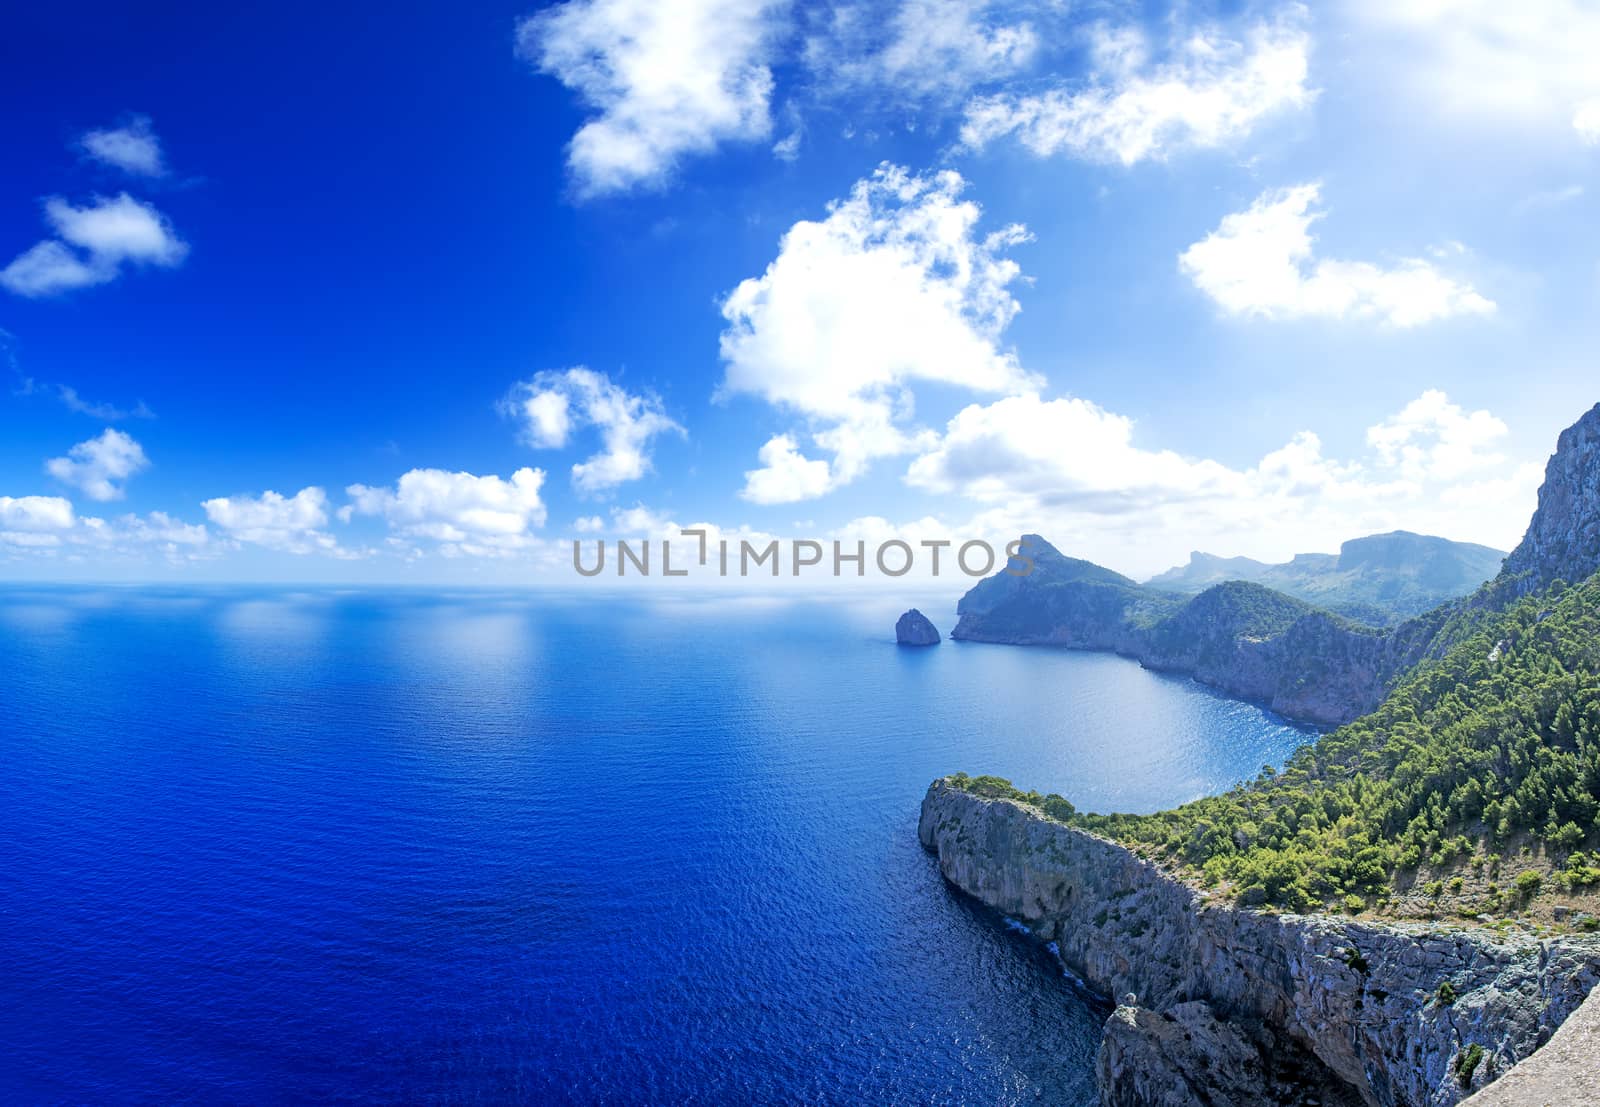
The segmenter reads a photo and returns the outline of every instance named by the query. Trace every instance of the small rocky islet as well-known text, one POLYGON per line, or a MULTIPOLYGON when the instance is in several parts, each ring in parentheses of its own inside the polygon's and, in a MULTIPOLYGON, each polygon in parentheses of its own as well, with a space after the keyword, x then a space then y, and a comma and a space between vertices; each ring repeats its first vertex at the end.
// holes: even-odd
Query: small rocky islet
POLYGON ((941 634, 931 621, 920 611, 914 608, 901 615, 896 624, 896 640, 898 645, 916 647, 935 646, 941 643, 941 634))

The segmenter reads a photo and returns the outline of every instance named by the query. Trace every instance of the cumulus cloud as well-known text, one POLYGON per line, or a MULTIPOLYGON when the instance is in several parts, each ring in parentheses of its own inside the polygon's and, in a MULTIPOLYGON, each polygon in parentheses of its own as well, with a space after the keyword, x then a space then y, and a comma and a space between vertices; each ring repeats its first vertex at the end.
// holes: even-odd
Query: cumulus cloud
POLYGON ((77 522, 71 502, 63 498, 32 495, 20 497, 0 496, 0 546, 28 549, 50 548, 61 545, 62 533, 71 530, 77 522))
POLYGON ((1510 548, 1520 534, 1533 507, 1540 469, 1534 462, 1511 462, 1501 450, 1505 424, 1487 412, 1468 412, 1432 390, 1368 430, 1368 453, 1349 459, 1329 458, 1317 433, 1303 429, 1247 468, 1140 444, 1133 420, 1079 398, 1044 399, 1032 393, 968 407, 951 419, 936 445, 910 463, 907 483, 953 502, 970 501, 979 511, 964 529, 980 534, 1040 531, 1070 553, 1102 560, 1125 572, 1153 572, 1181 560, 1189 549, 1280 559, 1299 551, 1336 549, 1345 539, 1401 527, 1510 548))
POLYGON ((577 131, 568 148, 568 164, 581 195, 594 195, 663 184, 685 156, 708 153, 724 142, 761 140, 770 134, 771 52, 789 10, 786 0, 566 0, 521 22, 516 42, 519 54, 572 89, 597 113, 577 131))
POLYGON ((15 555, 54 556, 67 553, 91 553, 118 558, 139 557, 153 551, 174 562, 190 561, 211 554, 211 537, 204 525, 183 523, 160 511, 143 516, 128 514, 111 520, 77 516, 71 503, 63 497, 31 496, 16 498, 0 495, 0 551, 15 555))
POLYGON ((521 468, 508 479, 435 469, 414 469, 401 476, 394 487, 349 486, 346 490, 351 502, 340 514, 345 520, 355 515, 382 517, 397 537, 407 541, 422 539, 436 542, 445 555, 502 556, 530 546, 534 540, 532 532, 544 524, 548 512, 540 494, 546 474, 541 469, 521 468))
POLYGON ((175 267, 187 256, 188 246, 179 239, 164 214, 124 193, 114 198, 98 197, 85 207, 78 207, 59 197, 48 198, 44 205, 46 220, 57 237, 41 241, 0 270, 0 284, 13 293, 29 297, 40 297, 113 281, 125 265, 175 267))
POLYGON ((852 0, 829 7, 805 44, 805 59, 823 88, 832 92, 867 87, 896 99, 943 98, 966 92, 975 86, 1009 76, 1028 64, 1038 51, 1040 37, 1030 21, 1012 18, 990 0, 852 0))
POLYGON ((211 522, 234 540, 298 555, 321 553, 337 556, 349 555, 324 528, 328 522, 328 501, 324 489, 310 485, 289 498, 269 489, 257 496, 243 495, 214 498, 203 502, 202 506, 211 522))
POLYGON ((53 458, 46 462, 46 471, 55 479, 79 489, 95 501, 109 501, 124 498, 122 483, 148 467, 149 463, 141 445, 126 433, 108 427, 101 435, 73 446, 65 457, 53 458))
POLYGON ((156 178, 166 176, 167 170, 160 141, 148 117, 136 116, 123 126, 92 130, 83 135, 79 144, 88 156, 101 163, 133 175, 156 178))
POLYGON ((1133 447, 1133 421, 1075 397, 1045 401, 1035 393, 964 408, 949 423, 935 448, 913 460, 906 477, 912 485, 940 495, 960 494, 984 503, 1027 502, 1044 506, 1070 506, 1107 513, 1144 510, 1165 501, 1240 493, 1239 475, 1216 462, 1196 462, 1169 451, 1148 451, 1133 447))
POLYGON ((1179 268, 1227 313, 1276 319, 1311 316, 1331 318, 1373 318, 1397 327, 1409 327, 1458 315, 1487 315, 1496 308, 1469 284, 1444 275, 1431 261, 1407 257, 1387 266, 1366 262, 1315 258, 1311 225, 1325 214, 1311 209, 1321 196, 1318 182, 1263 193, 1247 210, 1225 216, 1217 230, 1188 248, 1179 258, 1179 268))
POLYGON ((759 468, 745 472, 746 482, 741 494, 744 499, 759 504, 778 504, 814 499, 826 494, 833 487, 834 479, 830 463, 825 459, 808 459, 801 454, 793 437, 789 435, 778 435, 770 439, 758 452, 759 468))
POLYGON ((544 371, 514 386, 501 408, 522 423, 523 439, 537 449, 565 448, 574 432, 590 426, 599 431, 603 449, 571 468, 573 486, 587 494, 603 493, 625 482, 639 479, 651 470, 651 440, 664 433, 684 434, 683 428, 666 414, 661 399, 651 393, 630 393, 601 373, 582 367, 559 371, 544 371))
POLYGON ((110 520, 84 518, 69 539, 71 543, 117 557, 138 557, 152 551, 172 563, 184 563, 217 555, 209 530, 203 524, 187 524, 157 510, 144 516, 129 514, 110 520))
POLYGON ((1147 159, 1161 159, 1178 148, 1223 146, 1241 139, 1272 113, 1304 106, 1314 95, 1307 85, 1309 44, 1304 9, 1294 5, 1277 21, 1255 25, 1240 40, 1215 27, 1186 31, 1164 60, 1155 60, 1148 37, 1139 28, 1098 25, 1089 30, 1091 66, 1086 79, 1032 94, 1004 93, 977 98, 968 105, 961 133, 965 146, 977 149, 1011 134, 1038 156, 1064 153, 1083 158, 1131 165, 1147 159))
POLYGON ((1470 412, 1451 402, 1445 392, 1429 389, 1401 411, 1367 430, 1367 443, 1376 450, 1385 465, 1398 469, 1409 479, 1422 480, 1430 478, 1453 479, 1481 470, 1502 468, 1506 458, 1493 447, 1509 435, 1507 424, 1486 410, 1470 412))
POLYGON ((1028 236, 1017 224, 979 235, 980 206, 960 197, 966 182, 953 170, 920 176, 886 164, 831 207, 825 220, 797 222, 783 237, 777 257, 760 277, 746 278, 724 301, 721 352, 726 368, 720 395, 751 394, 806 420, 814 446, 833 455, 825 463, 802 458, 795 437, 781 434, 763 448, 764 467, 748 474, 745 498, 768 503, 813 497, 857 478, 872 459, 906 452, 917 444, 911 383, 925 381, 986 393, 1017 392, 1035 383, 1010 351, 999 348, 1001 334, 1020 308, 1009 289, 1021 270, 1004 252, 1028 236))
POLYGON ((1489 124, 1573 135, 1585 142, 1600 141, 1600 70, 1593 61, 1600 52, 1600 9, 1587 0, 1544 0, 1535 4, 1512 4, 1494 0, 1350 0, 1343 6, 1361 39, 1364 57, 1373 60, 1385 82, 1394 82, 1436 117, 1470 128, 1478 138, 1489 124))

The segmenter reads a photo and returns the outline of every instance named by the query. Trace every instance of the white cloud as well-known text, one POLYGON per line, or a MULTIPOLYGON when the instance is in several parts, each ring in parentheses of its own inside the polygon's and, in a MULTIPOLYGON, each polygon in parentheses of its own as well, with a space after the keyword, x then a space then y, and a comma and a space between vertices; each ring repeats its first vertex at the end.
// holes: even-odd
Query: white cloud
POLYGON ((218 552, 212 544, 210 533, 203 524, 186 524, 158 510, 145 516, 128 514, 112 520, 85 517, 69 539, 74 545, 91 547, 118 557, 138 557, 149 551, 159 552, 169 562, 179 564, 213 556, 218 552))
POLYGON ((683 434, 683 428, 666 415, 660 398, 650 393, 633 394, 611 381, 607 375, 580 366, 563 371, 545 371, 515 385, 503 404, 503 409, 523 422, 523 438, 535 448, 560 448, 566 446, 574 430, 589 426, 599 429, 603 450, 571 468, 572 484, 584 493, 601 493, 641 477, 651 470, 650 444, 653 438, 668 432, 683 434))
POLYGON ((523 423, 523 438, 537 450, 556 450, 567 444, 575 430, 592 426, 599 431, 603 450, 573 466, 573 486, 583 493, 600 494, 650 473, 650 442, 660 434, 683 434, 683 428, 669 418, 658 394, 629 392, 604 374, 579 366, 570 370, 547 370, 515 385, 500 406, 523 423))
POLYGON ((318 552, 336 556, 348 556, 331 535, 322 530, 328 523, 327 497, 323 488, 312 486, 303 489, 290 498, 269 489, 258 496, 243 495, 210 499, 201 504, 211 522, 235 540, 262 546, 269 549, 301 555, 318 552))
POLYGON ((1506 458, 1492 447, 1510 434, 1506 424, 1485 409, 1468 413, 1439 390, 1428 390, 1395 415, 1368 429, 1366 442, 1376 450, 1385 465, 1399 469, 1408 479, 1419 480, 1430 478, 1454 479, 1482 469, 1502 469, 1506 458))
POLYGON ((762 467, 745 472, 746 483, 741 493, 742 498, 758 504, 788 503, 818 498, 833 488, 833 477, 828 460, 822 459, 808 459, 801 454, 792 436, 778 435, 769 440, 757 453, 762 467))
POLYGON ((783 237, 778 256, 760 277, 746 279, 724 300, 721 351, 726 369, 720 395, 751 394, 807 420, 815 446, 833 454, 824 488, 817 462, 798 462, 796 439, 780 435, 763 449, 763 459, 784 467, 771 478, 751 473, 745 496, 772 503, 780 492, 809 497, 857 478, 872 459, 907 452, 916 443, 911 383, 924 380, 990 394, 1019 391, 1035 383, 998 341, 1019 307, 1008 288, 1021 272, 1003 251, 1027 238, 1023 227, 1012 225, 979 237, 980 207, 959 197, 966 184, 954 171, 919 176, 886 164, 831 207, 825 220, 797 222, 783 237))
POLYGON ((51 295, 68 290, 107 282, 116 276, 116 268, 98 267, 57 240, 44 240, 19 255, 0 272, 0 283, 13 293, 30 297, 51 295))
POLYGON ((1401 259, 1386 267, 1371 263, 1313 258, 1314 240, 1309 228, 1324 214, 1311 208, 1319 200, 1320 184, 1310 183, 1264 193, 1247 210, 1225 216, 1217 230, 1188 248, 1179 258, 1179 269, 1229 314, 1279 318, 1314 316, 1330 318, 1375 318, 1397 327, 1409 327, 1462 314, 1487 315, 1496 307, 1468 284, 1444 275, 1431 262, 1416 258, 1401 259))
POLYGON ((73 446, 65 457, 53 458, 46 462, 46 471, 57 480, 81 490, 94 501, 120 500, 125 495, 121 484, 149 466, 149 462, 140 444, 124 432, 109 428, 97 437, 73 446))
POLYGON ((124 126, 93 130, 85 134, 80 141, 81 148, 95 160, 130 174, 149 177, 163 177, 167 172, 160 143, 148 117, 136 116, 124 126))
POLYGON ((0 283, 13 293, 31 297, 47 296, 76 288, 109 282, 119 275, 124 264, 176 267, 186 255, 189 247, 178 238, 164 214, 124 193, 114 198, 97 198, 86 207, 76 207, 58 196, 45 200, 45 216, 58 238, 44 240, 15 258, 0 274, 0 283))
POLYGON ((1355 26, 1364 59, 1370 59, 1385 80, 1397 82, 1438 117, 1466 126, 1479 141, 1487 124, 1573 135, 1588 143, 1600 139, 1600 69, 1593 60, 1600 55, 1600 10, 1589 0, 1541 0, 1537 3, 1507 3, 1502 0, 1346 0, 1344 7, 1355 26))
POLYGON ((118 408, 115 404, 103 402, 92 402, 82 397, 74 387, 66 385, 57 385, 56 389, 59 399, 68 410, 100 420, 111 422, 132 418, 141 419, 152 419, 156 414, 141 400, 131 409, 118 408))
POLYGON ((15 498, 0 495, 0 551, 50 557, 63 553, 88 550, 118 558, 138 557, 152 550, 177 563, 210 555, 210 535, 205 526, 185 524, 160 511, 144 516, 129 514, 110 521, 95 517, 78 517, 69 501, 60 497, 31 496, 15 498))
POLYGON ((523 21, 518 28, 518 53, 577 92, 599 114, 581 126, 568 147, 568 163, 581 194, 592 195, 663 184, 686 155, 709 153, 725 141, 757 141, 770 134, 771 51, 788 13, 786 0, 566 0, 523 21))
POLYGON ((62 497, 28 496, 18 497, 0 496, 0 549, 12 552, 48 552, 60 546, 65 533, 70 531, 77 522, 71 503, 62 497))
POLYGON ((33 496, 18 497, 0 496, 0 526, 8 530, 58 530, 70 528, 74 522, 74 514, 71 502, 61 497, 33 496))
POLYGON ((1108 513, 1143 511, 1168 501, 1240 493, 1240 475, 1214 462, 1195 462, 1168 451, 1147 451, 1132 446, 1133 421, 1078 398, 1044 401, 1034 393, 964 408, 950 422, 935 448, 915 459, 906 474, 909 484, 940 495, 960 494, 983 503, 1025 502, 1108 513))
POLYGON ((340 512, 342 518, 358 515, 383 517, 397 537, 408 540, 427 540, 438 543, 445 555, 503 556, 529 546, 535 540, 531 532, 544 525, 548 511, 540 496, 545 474, 541 469, 521 468, 508 479, 433 469, 414 469, 401 476, 393 488, 352 485, 345 489, 352 502, 340 512))
POLYGON ((870 87, 881 97, 912 99, 964 94, 974 86, 1009 76, 1028 64, 1039 49, 1039 36, 1032 24, 1000 13, 992 0, 852 0, 827 9, 821 30, 809 36, 803 53, 821 88, 829 92, 870 87))
POLYGON ((1369 429, 1367 455, 1344 460, 1327 457, 1318 434, 1304 429, 1246 469, 1139 444, 1134 421, 1082 399, 1026 395, 968 407, 951 420, 937 445, 913 461, 905 479, 914 487, 949 500, 974 503, 979 514, 955 530, 979 535, 1036 531, 1052 538, 1064 552, 1100 561, 1127 573, 1150 573, 1182 561, 1190 549, 1276 559, 1311 550, 1331 551, 1348 538, 1400 528, 1511 548, 1527 523, 1540 477, 1536 462, 1511 462, 1497 448, 1506 428, 1488 412, 1467 412, 1432 390, 1369 429))
POLYGON ((1089 31, 1092 65, 1086 80, 1035 94, 1005 93, 979 98, 967 106, 961 141, 970 148, 981 148, 1000 137, 1013 134, 1039 157, 1059 153, 1130 165, 1146 159, 1161 159, 1180 147, 1218 147, 1240 140, 1272 113, 1305 106, 1314 94, 1307 88, 1309 37, 1304 29, 1305 9, 1292 5, 1276 22, 1255 25, 1239 41, 1214 28, 1187 31, 1164 61, 1152 61, 1150 44, 1139 28, 1098 25, 1089 31))
POLYGON ((611 513, 612 517, 611 529, 614 533, 652 536, 660 534, 675 533, 681 528, 666 514, 636 503, 633 507, 624 509, 614 508, 611 513))

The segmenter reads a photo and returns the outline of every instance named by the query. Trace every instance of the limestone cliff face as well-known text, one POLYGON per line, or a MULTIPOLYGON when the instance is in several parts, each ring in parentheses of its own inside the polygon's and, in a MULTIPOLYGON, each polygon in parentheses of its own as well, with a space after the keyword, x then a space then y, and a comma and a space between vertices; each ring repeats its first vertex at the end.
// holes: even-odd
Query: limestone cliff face
MULTIPOLYGON (((951 884, 1057 943, 1063 961, 1096 989, 1111 996, 1136 995, 1101 1053, 1104 1103, 1142 1105, 1184 1102, 1181 1080, 1204 1079, 1203 1071, 1185 1065, 1177 1037, 1150 1032, 1179 1021, 1226 1041, 1226 1052, 1252 1056, 1263 1069, 1294 1061, 1301 1086, 1325 1085, 1322 1102, 1353 1090, 1367 1105, 1449 1107, 1535 1050, 1600 981, 1600 941, 1541 941, 1437 927, 1380 925, 1339 918, 1264 914, 1217 904, 1118 845, 1064 825, 1009 800, 986 799, 939 780, 923 801, 918 834, 951 884), (1458 1075, 1459 1059, 1475 1044, 1484 1056, 1465 1085, 1458 1075), (1455 995, 1448 1003, 1438 998, 1446 981, 1455 995), (1175 1092, 1137 1092, 1138 1083, 1175 1092)), ((1212 1085, 1219 1102, 1290 1102, 1284 1098, 1242 1099, 1212 1085)))
POLYGON ((1518 589, 1523 595, 1537 591, 1557 578, 1576 583, 1600 570, 1600 403, 1560 435, 1556 452, 1549 460, 1538 498, 1538 506, 1525 537, 1506 560, 1504 575, 1521 578, 1518 589))

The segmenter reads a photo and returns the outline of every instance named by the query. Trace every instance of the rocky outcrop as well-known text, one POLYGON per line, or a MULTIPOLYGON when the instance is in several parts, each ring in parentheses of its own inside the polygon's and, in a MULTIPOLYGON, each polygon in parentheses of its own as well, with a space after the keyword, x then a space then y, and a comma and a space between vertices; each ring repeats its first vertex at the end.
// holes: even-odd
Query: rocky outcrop
POLYGON ((897 643, 903 646, 933 646, 941 643, 941 637, 937 629, 930 620, 917 609, 911 609, 903 614, 897 621, 895 630, 897 643))
POLYGON ((1556 1107, 1600 1103, 1600 1028, 1600 989, 1596 989, 1580 1008, 1565 1020, 1548 1043, 1468 1101, 1468 1107, 1556 1107))
MULTIPOLYGON (((918 834, 951 885, 1029 926, 1042 940, 1054 942, 1064 963, 1104 995, 1137 997, 1108 1038, 1100 1066, 1111 1082, 1104 1103, 1145 1105, 1181 1102, 1156 1089, 1172 1084, 1160 1072, 1198 1074, 1167 1025, 1170 1020, 1203 1029, 1224 1052, 1262 1068, 1290 1064, 1300 1087, 1342 1089, 1377 1107, 1448 1107, 1532 1053, 1581 1002, 1600 976, 1600 941, 1548 940, 1422 925, 1384 925, 1334 917, 1263 914, 1217 903, 1115 843, 1064 825, 1009 799, 991 799, 938 780, 923 801, 918 834)), ((1214 1102, 1245 1104, 1286 1102, 1231 1093, 1220 1074, 1205 1090, 1214 1102)))
POLYGON ((1559 578, 1573 584, 1600 571, 1600 403, 1581 418, 1560 435, 1555 454, 1550 458, 1538 496, 1538 506, 1523 540, 1505 561, 1504 575, 1516 579, 1519 594, 1535 593, 1559 578))
POLYGON ((1279 1042, 1266 1025, 1254 1020, 1247 1025, 1223 1019, 1204 1001, 1188 1001, 1158 1013, 1130 1003, 1119 1006, 1106 1023, 1096 1066, 1102 1107, 1191 1107, 1195 1104, 1225 1104, 1231 1107, 1360 1107, 1360 1097, 1292 1043, 1279 1042))

